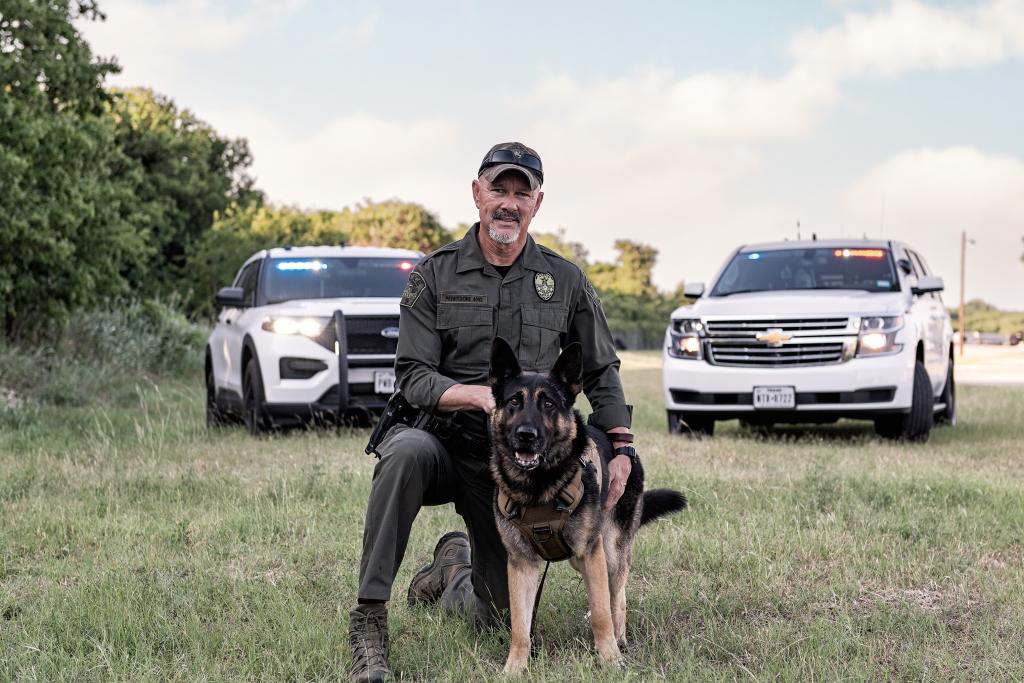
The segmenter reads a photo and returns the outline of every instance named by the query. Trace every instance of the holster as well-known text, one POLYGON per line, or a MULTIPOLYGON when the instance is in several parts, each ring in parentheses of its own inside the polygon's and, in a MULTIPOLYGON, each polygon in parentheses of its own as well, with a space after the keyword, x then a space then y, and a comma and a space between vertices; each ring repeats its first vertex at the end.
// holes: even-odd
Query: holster
POLYGON ((365 449, 366 454, 373 454, 379 458, 380 454, 377 450, 378 446, 392 427, 397 424, 403 424, 413 428, 423 429, 432 433, 442 430, 445 425, 450 424, 450 419, 446 417, 438 417, 429 412, 417 408, 407 401, 399 390, 391 396, 371 434, 365 449))

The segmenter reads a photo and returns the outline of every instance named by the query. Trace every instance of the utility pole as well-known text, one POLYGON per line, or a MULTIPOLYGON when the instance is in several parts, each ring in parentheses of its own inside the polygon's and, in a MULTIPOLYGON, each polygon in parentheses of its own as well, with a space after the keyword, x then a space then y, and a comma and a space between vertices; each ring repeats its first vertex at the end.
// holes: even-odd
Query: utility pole
POLYGON ((959 310, 958 314, 960 334, 959 345, 959 355, 962 359, 964 353, 965 333, 966 335, 964 315, 965 283, 965 257, 967 237, 964 229, 961 236, 960 261, 960 293, 959 310))

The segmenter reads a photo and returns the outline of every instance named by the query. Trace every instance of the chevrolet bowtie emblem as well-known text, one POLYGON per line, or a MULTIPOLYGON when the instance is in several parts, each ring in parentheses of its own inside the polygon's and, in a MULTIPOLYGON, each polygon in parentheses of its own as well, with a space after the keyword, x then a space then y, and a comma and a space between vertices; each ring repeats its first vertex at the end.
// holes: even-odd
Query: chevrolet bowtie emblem
POLYGON ((761 334, 756 337, 758 341, 766 343, 771 346, 782 346, 783 342, 790 340, 793 335, 784 333, 781 328, 769 328, 766 332, 761 334))

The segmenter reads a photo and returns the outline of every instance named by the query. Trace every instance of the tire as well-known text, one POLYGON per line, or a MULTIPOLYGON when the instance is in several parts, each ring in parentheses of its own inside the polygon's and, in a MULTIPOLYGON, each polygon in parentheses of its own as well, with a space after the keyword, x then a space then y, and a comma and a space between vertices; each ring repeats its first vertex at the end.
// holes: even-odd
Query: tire
POLYGON ((208 429, 216 429, 226 425, 229 421, 226 416, 217 404, 213 370, 212 364, 207 358, 206 367, 206 424, 208 429))
POLYGON ((922 361, 915 363, 911 409, 908 413, 884 416, 875 419, 875 430, 878 435, 888 439, 924 442, 928 439, 934 420, 934 396, 930 379, 922 361))
POLYGON ((257 437, 266 433, 271 427, 270 421, 266 411, 264 389, 258 360, 254 355, 245 368, 243 388, 243 413, 245 426, 250 435, 257 437))
POLYGON ((715 422, 714 419, 705 417, 692 413, 684 413, 677 411, 668 411, 668 429, 670 434, 688 434, 692 436, 705 436, 709 437, 713 435, 715 422))
POLYGON ((935 414, 935 423, 954 427, 957 423, 957 400, 954 373, 954 363, 951 357, 948 366, 946 381, 943 391, 940 397, 940 402, 945 404, 945 408, 941 411, 935 414))

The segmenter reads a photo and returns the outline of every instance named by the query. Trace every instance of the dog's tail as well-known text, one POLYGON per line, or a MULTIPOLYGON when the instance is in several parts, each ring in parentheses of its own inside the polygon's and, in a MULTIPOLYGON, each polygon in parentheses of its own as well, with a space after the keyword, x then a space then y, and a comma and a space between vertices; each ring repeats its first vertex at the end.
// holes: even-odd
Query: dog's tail
POLYGON ((640 525, 646 524, 662 516, 682 510, 687 506, 687 498, 680 492, 669 489, 656 489, 643 492, 643 504, 640 525))

